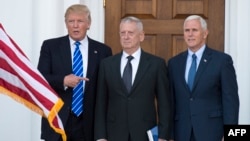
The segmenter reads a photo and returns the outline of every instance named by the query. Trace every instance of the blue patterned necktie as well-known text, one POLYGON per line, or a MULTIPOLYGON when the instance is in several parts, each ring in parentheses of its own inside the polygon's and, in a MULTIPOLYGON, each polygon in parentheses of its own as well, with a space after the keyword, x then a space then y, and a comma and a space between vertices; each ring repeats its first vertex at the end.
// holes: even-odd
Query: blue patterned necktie
POLYGON ((193 87, 194 80, 196 72, 196 66, 197 68, 196 59, 197 57, 194 53, 192 56, 192 63, 189 70, 188 77, 188 85, 190 90, 192 91, 193 87))
POLYGON ((132 67, 131 60, 135 57, 131 56, 128 56, 127 58, 128 60, 126 65, 124 69, 123 76, 123 80, 126 87, 128 91, 129 92, 130 92, 132 85, 132 67))
MULTIPOLYGON (((73 89, 72 107, 72 112, 77 116, 79 116, 83 111, 83 102, 84 86, 84 82, 82 79, 73 89)), ((83 64, 82 55, 79 48, 80 42, 76 41, 78 42, 75 42, 76 47, 74 52, 73 59, 73 71, 74 75, 81 77, 83 77, 83 64)))

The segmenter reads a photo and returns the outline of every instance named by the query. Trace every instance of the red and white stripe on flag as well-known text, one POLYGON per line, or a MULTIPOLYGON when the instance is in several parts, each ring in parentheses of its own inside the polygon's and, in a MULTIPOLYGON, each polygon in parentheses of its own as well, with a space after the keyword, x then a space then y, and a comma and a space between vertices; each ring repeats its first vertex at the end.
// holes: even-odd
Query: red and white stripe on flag
POLYGON ((66 135, 60 118, 57 114, 63 105, 63 102, 41 74, 36 67, 34 67, 26 56, 12 39, 9 37, 0 23, 0 93, 5 94, 28 107, 30 109, 43 116, 47 118, 49 122, 51 127, 58 133, 62 135, 63 140, 66 141, 66 135))

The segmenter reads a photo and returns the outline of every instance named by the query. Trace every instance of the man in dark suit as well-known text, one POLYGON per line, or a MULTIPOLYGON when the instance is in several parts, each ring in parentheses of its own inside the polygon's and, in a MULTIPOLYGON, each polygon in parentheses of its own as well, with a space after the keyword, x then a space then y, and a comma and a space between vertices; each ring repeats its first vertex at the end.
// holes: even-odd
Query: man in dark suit
POLYGON ((188 16, 184 23, 184 40, 188 46, 188 50, 183 52, 169 60, 168 65, 171 90, 174 100, 174 140, 177 141, 219 141, 224 140, 223 137, 224 132, 223 125, 228 124, 238 124, 239 102, 237 81, 232 59, 229 55, 212 49, 207 46, 205 42, 208 35, 207 25, 205 20, 201 17, 196 15, 188 16), (195 68, 193 74, 189 74, 194 70, 189 68, 195 68), (196 57, 192 58, 194 53, 196 57))
POLYGON ((120 21, 120 40, 123 50, 121 53, 105 59, 101 63, 98 78, 98 82, 95 123, 95 139, 99 141, 147 141, 148 139, 146 131, 157 125, 158 125, 159 135, 159 141, 164 141, 168 138, 170 126, 170 102, 166 63, 164 59, 152 55, 145 52, 141 49, 140 44, 144 39, 144 35, 142 22, 138 18, 132 17, 126 17, 120 21), (127 72, 125 70, 129 55, 132 59, 130 63, 132 67, 132 75, 129 84, 133 86, 129 87, 123 79, 128 78, 123 75, 127 72), (158 122, 156 121, 158 116, 158 122), (157 103, 155 100, 156 97, 157 103))
MULTIPOLYGON (((100 61, 104 58, 112 55, 111 48, 101 43, 91 39, 86 34, 86 33, 90 26, 91 22, 90 12, 87 6, 77 4, 69 7, 65 14, 65 23, 68 30, 68 35, 61 37, 47 40, 43 42, 41 49, 38 68, 45 78, 62 99, 64 102, 63 108, 60 110, 59 115, 63 123, 67 137, 67 141, 93 141, 93 135, 94 113, 97 84, 97 77, 100 61), (85 81, 84 90, 80 92, 84 95, 80 104, 83 110, 79 114, 75 114, 72 110, 72 103, 73 89, 83 81, 85 81), (82 55, 82 61, 83 71, 81 72, 84 76, 79 76, 73 73, 73 54, 76 49, 75 42, 77 41, 80 43, 79 48, 82 55)), ((49 125, 46 119, 42 118, 42 131, 41 138, 47 141, 61 141, 60 135, 55 132, 49 125)))

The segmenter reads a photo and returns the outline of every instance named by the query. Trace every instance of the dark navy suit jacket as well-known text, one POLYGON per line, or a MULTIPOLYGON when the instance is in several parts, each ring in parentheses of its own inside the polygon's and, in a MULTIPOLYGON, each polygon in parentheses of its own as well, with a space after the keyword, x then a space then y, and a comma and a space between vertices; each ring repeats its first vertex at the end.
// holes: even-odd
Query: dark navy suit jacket
POLYGON ((238 88, 236 78, 235 70, 233 66, 233 62, 231 57, 227 54, 216 51, 206 46, 198 67, 196 75, 194 82, 194 87, 191 92, 188 87, 185 79, 185 75, 186 63, 188 52, 186 51, 176 56, 169 60, 168 64, 171 89, 173 95, 174 109, 174 135, 175 141, 189 141, 191 134, 192 129, 197 141, 221 141, 223 134, 223 125, 228 124, 237 124, 238 122, 239 105, 238 88))
MULTIPOLYGON (((61 37, 47 40, 43 42, 41 49, 39 61, 38 66, 39 71, 42 73, 45 78, 62 99, 64 101, 64 105, 60 111, 59 115, 64 125, 65 125, 70 113, 72 97, 72 88, 68 88, 66 91, 63 84, 63 80, 65 76, 72 73, 72 62, 70 44, 69 39, 69 35, 61 37)), ((89 78, 89 81, 86 81, 85 85, 84 100, 84 114, 82 114, 84 122, 84 134, 87 140, 85 141, 93 141, 93 129, 94 109, 95 105, 96 89, 97 77, 99 66, 100 61, 104 58, 112 55, 111 48, 102 43, 96 41, 88 38, 89 44, 88 55, 88 59, 87 78, 89 78)), ((50 127, 46 119, 42 118, 42 130, 41 139, 59 140, 60 135, 55 133, 50 127)))

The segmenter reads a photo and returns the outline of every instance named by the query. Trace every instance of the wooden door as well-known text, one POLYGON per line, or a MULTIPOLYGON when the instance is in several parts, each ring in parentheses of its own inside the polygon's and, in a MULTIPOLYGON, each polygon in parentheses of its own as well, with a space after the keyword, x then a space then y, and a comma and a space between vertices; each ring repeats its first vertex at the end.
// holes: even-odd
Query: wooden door
POLYGON ((141 19, 144 25, 144 30, 146 35, 144 41, 141 45, 143 50, 164 58, 167 61, 171 57, 186 49, 186 45, 183 39, 183 23, 185 18, 190 15, 195 14, 200 15, 207 20, 209 32, 207 43, 212 48, 223 51, 224 49, 224 30, 225 0, 106 0, 105 13, 105 43, 111 46, 114 54, 120 52, 121 48, 119 40, 119 25, 121 18, 125 17, 130 15, 135 16, 141 19))

